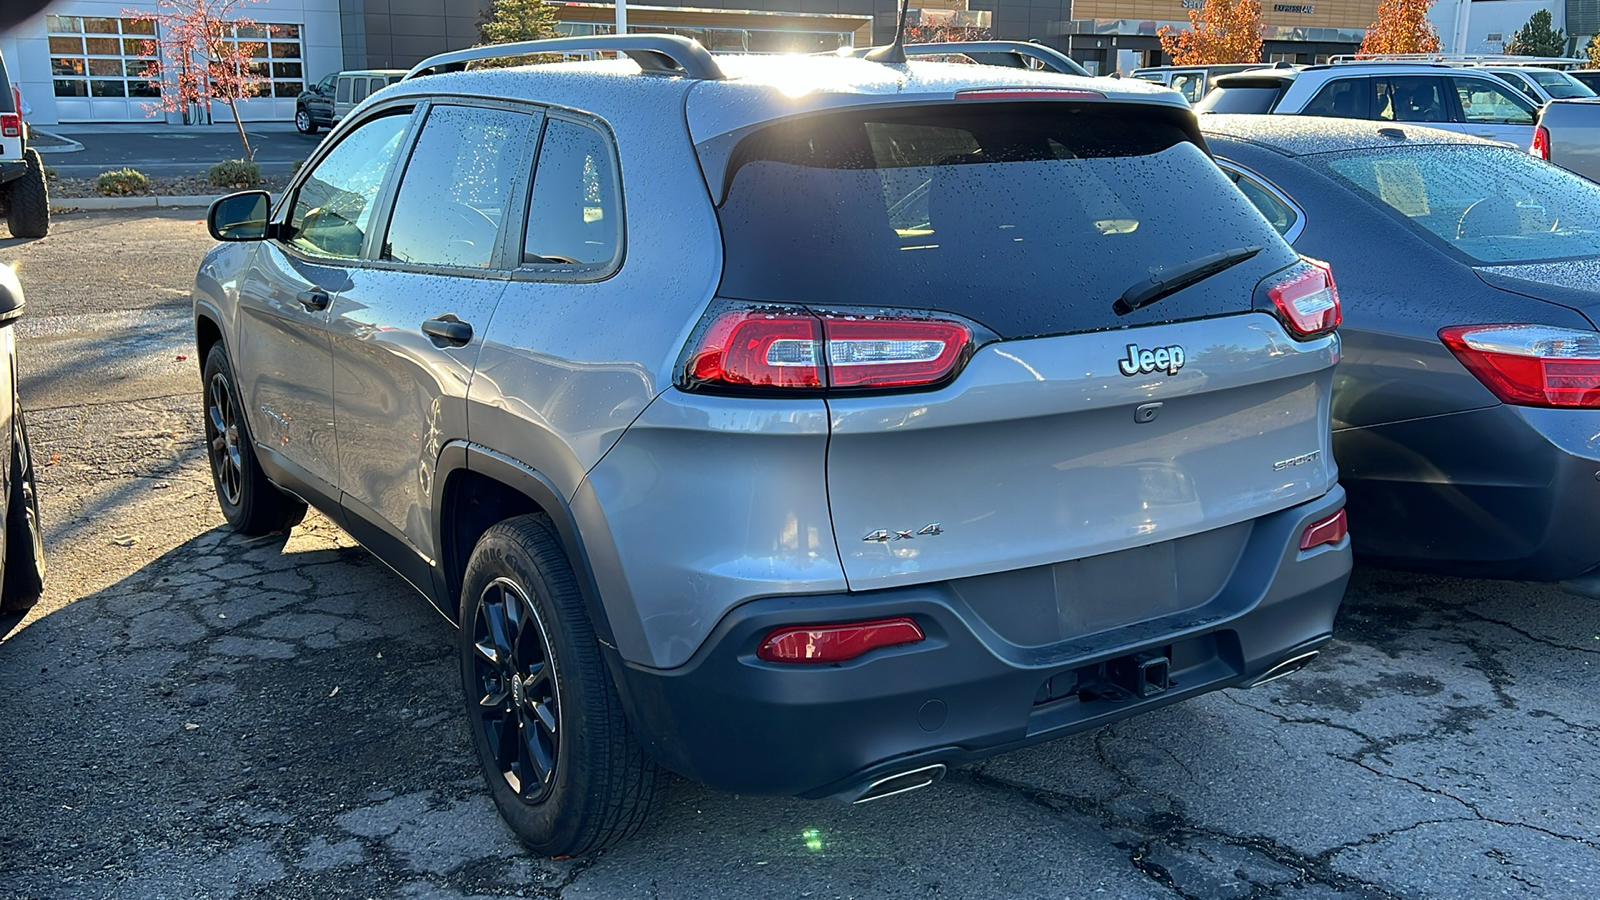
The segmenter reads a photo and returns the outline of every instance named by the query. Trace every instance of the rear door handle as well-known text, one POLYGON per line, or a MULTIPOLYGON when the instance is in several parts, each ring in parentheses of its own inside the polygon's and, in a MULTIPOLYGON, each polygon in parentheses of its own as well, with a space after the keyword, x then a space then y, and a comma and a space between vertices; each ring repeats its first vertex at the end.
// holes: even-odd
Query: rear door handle
POLYGON ((423 333, 457 346, 464 345, 471 340, 473 333, 471 325, 456 319, 454 316, 426 319, 421 326, 423 333))
POLYGON ((330 295, 321 289, 311 289, 297 293, 296 298, 305 308, 311 311, 323 311, 330 305, 330 295))

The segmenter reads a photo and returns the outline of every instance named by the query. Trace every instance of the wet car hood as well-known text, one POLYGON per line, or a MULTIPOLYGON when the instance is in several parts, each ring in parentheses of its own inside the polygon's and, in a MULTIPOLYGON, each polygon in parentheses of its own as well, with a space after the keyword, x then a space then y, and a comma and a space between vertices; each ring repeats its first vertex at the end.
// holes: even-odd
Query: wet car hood
POLYGON ((1483 281, 1496 288, 1568 307, 1583 313, 1595 326, 1600 327, 1600 257, 1548 263, 1531 263, 1476 267, 1474 271, 1483 281))

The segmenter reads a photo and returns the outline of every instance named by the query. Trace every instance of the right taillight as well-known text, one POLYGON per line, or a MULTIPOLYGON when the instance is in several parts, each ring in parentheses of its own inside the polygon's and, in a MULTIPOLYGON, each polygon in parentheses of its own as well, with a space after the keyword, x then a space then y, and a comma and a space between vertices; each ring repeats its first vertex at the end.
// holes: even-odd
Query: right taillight
POLYGON ((1489 324, 1445 327, 1438 336, 1470 372, 1502 402, 1515 405, 1554 408, 1600 408, 1600 333, 1533 324, 1489 324))
POLYGON ((689 353, 682 383, 685 388, 772 389, 835 389, 856 390, 917 388, 938 384, 952 376, 967 356, 973 341, 972 328, 957 320, 886 313, 815 313, 804 309, 730 308, 715 314, 689 353))
POLYGON ((1348 533, 1347 513, 1342 508, 1333 515, 1310 525, 1303 531, 1300 543, 1300 550, 1304 551, 1326 545, 1336 545, 1345 539, 1348 533))
POLYGON ((1280 318, 1293 336, 1303 339, 1318 337, 1332 332, 1341 322, 1341 308, 1337 290, 1330 267, 1326 263, 1306 258, 1279 276, 1267 289, 1267 294, 1277 310, 1280 318))
POLYGON ((1530 154, 1546 161, 1550 160, 1550 133, 1545 126, 1540 125, 1536 127, 1532 144, 1529 151, 1530 154))

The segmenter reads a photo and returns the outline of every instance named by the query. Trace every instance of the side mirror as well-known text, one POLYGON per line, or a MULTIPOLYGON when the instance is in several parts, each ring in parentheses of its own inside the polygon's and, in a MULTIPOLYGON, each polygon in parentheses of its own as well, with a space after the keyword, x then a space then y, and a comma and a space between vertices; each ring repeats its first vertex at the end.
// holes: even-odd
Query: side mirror
POLYGON ((23 290, 12 268, 7 265, 0 265, 0 326, 9 325, 22 315, 25 304, 23 290))
POLYGON ((268 218, 270 214, 270 197, 266 191, 245 191, 220 198, 211 205, 207 219, 208 229, 214 239, 225 242, 257 241, 266 239, 268 232, 268 218))

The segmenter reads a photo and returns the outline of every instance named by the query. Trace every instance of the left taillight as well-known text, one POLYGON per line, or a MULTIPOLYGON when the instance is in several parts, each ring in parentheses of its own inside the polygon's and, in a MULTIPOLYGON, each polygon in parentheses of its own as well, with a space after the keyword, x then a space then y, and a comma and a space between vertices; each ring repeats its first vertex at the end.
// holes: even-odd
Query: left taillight
POLYGON ((1551 143, 1549 130, 1544 126, 1540 125, 1535 128, 1533 141, 1529 151, 1530 154, 1546 161, 1550 160, 1551 143))
POLYGON ((1290 334, 1298 339, 1310 339, 1331 333, 1340 323, 1342 313, 1337 289, 1329 264, 1303 257, 1301 262, 1274 278, 1267 288, 1267 295, 1290 334))
POLYGON ((973 331, 964 323, 950 319, 874 314, 824 313, 790 309, 731 308, 714 313, 708 326, 701 329, 683 370, 682 386, 688 389, 787 390, 872 390, 916 388, 939 384, 951 377, 962 364, 973 344, 973 331))

